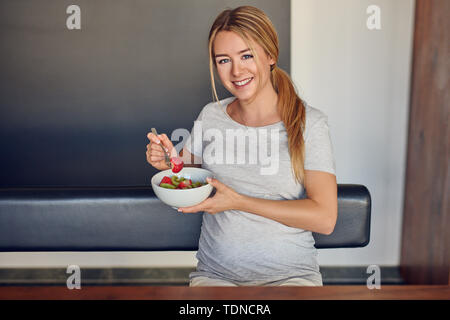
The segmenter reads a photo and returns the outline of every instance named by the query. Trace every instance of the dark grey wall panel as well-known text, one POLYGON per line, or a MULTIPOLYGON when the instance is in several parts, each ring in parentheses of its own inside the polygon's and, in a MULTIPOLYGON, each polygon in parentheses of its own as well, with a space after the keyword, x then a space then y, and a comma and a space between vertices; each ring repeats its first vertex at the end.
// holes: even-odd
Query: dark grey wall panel
MULTIPOLYGON (((279 63, 284 70, 290 71, 290 1, 224 1, 194 0, 122 1, 118 0, 74 1, 50 0, 33 1, 17 0, 1 0, 0 8, 0 187, 43 186, 136 186, 149 185, 149 179, 156 171, 146 163, 145 155, 147 140, 146 135, 152 126, 169 134, 176 128, 190 129, 201 108, 212 99, 209 79, 207 53, 207 38, 210 26, 219 12, 225 8, 248 4, 262 8, 273 21, 279 34, 281 52, 279 63), (72 3, 81 7, 81 30, 68 30, 66 26, 66 9, 72 3)), ((221 88, 219 96, 223 98, 229 95, 221 88)))

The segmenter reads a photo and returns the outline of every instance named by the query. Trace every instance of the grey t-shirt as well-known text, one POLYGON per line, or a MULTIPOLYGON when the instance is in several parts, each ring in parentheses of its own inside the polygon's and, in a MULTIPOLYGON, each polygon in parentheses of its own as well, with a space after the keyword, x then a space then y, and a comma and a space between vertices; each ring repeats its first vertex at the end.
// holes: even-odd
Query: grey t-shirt
MULTIPOLYGON (((201 276, 225 280, 244 285, 258 285, 298 277, 306 278, 321 286, 322 280, 317 260, 317 252, 311 231, 290 227, 276 221, 252 213, 235 210, 228 210, 213 215, 204 212, 197 256, 198 263, 196 272, 190 273, 190 278, 201 276)), ((233 120, 226 111, 227 107, 236 97, 230 97, 220 101, 207 104, 201 111, 187 140, 185 146, 190 153, 202 158, 202 167, 213 172, 216 178, 239 193, 256 198, 276 200, 306 199, 305 189, 294 178, 289 155, 286 129, 282 121, 262 127, 247 127, 233 120)), ((335 165, 327 118, 321 111, 305 104, 306 112, 306 123, 304 135, 305 145, 305 170, 318 170, 335 174, 335 165)))

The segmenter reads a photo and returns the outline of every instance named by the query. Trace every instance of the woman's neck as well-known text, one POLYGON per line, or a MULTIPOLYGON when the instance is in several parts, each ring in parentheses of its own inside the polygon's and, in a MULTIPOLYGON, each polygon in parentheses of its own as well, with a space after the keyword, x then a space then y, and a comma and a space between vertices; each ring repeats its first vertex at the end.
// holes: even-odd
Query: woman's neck
POLYGON ((276 92, 272 86, 270 82, 269 85, 265 90, 261 90, 257 96, 251 101, 242 100, 236 99, 236 108, 238 113, 244 118, 247 123, 246 124, 250 126, 268 121, 278 120, 279 117, 277 104, 278 100, 278 96, 276 92))

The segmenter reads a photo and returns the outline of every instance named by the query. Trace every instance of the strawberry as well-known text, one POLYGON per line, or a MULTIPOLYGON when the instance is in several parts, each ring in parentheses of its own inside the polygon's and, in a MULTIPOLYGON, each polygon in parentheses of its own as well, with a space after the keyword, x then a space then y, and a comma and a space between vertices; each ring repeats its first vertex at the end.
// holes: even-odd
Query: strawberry
POLYGON ((163 178, 160 183, 160 186, 162 183, 171 184, 172 186, 172 182, 170 177, 166 176, 164 177, 163 178))
POLYGON ((172 157, 170 160, 172 167, 172 172, 176 173, 180 172, 183 168, 184 163, 181 158, 177 157, 172 157))
POLYGON ((188 179, 183 181, 179 184, 179 188, 181 188, 181 189, 186 187, 190 185, 192 185, 192 180, 190 179, 188 179))

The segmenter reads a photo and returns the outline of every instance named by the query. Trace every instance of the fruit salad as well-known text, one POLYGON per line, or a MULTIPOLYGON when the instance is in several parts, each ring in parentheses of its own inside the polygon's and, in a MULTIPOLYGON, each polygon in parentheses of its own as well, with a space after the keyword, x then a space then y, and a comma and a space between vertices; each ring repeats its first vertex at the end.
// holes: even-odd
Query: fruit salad
POLYGON ((171 177, 167 176, 163 177, 159 185, 161 187, 169 189, 190 189, 199 187, 203 186, 207 184, 206 182, 204 183, 199 181, 194 183, 191 179, 187 179, 183 177, 179 177, 175 175, 171 176, 171 177))

